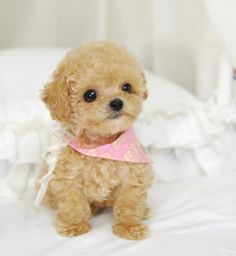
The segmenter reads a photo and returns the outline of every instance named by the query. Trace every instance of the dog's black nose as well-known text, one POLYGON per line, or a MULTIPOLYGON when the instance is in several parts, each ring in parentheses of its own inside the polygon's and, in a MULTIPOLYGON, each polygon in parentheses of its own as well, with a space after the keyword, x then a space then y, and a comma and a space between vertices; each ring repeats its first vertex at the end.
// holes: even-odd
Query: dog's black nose
POLYGON ((118 99, 115 99, 111 101, 110 102, 109 104, 112 110, 116 111, 120 111, 123 107, 123 101, 117 98, 118 99))

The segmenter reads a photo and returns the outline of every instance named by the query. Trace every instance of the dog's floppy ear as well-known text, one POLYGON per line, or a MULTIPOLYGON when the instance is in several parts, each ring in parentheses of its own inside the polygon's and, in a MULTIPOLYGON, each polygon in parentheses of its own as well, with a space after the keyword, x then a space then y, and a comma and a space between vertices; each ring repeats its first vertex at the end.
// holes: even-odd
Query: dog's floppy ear
POLYGON ((68 122, 70 119, 70 113, 71 113, 69 97, 69 89, 67 84, 65 83, 66 84, 57 83, 56 81, 52 81, 45 85, 41 96, 42 100, 46 105, 50 112, 52 119, 57 120, 63 122, 68 122))

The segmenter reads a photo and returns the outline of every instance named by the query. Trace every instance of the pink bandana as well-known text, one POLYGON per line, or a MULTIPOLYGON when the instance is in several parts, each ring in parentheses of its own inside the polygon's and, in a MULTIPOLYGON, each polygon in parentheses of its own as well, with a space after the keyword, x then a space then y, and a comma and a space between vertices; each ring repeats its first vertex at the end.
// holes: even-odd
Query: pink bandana
POLYGON ((141 163, 151 163, 152 161, 144 151, 142 147, 138 142, 133 128, 130 128, 119 136, 114 142, 100 146, 96 148, 85 148, 79 147, 76 141, 72 139, 69 143, 69 144, 73 149, 85 155, 102 158, 110 159, 124 162, 124 161, 128 162, 141 163))

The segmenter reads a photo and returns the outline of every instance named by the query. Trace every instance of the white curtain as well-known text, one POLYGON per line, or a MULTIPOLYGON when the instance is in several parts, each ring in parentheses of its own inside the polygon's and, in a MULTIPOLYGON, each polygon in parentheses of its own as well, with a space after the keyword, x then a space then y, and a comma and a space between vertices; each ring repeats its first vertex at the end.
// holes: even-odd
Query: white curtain
POLYGON ((220 38, 226 38, 224 45, 233 49, 235 55, 235 23, 234 12, 236 5, 236 0, 112 0, 10 0, 0 0, 0 47, 78 47, 82 42, 106 38, 116 40, 124 44, 137 55, 145 67, 183 86, 203 99, 207 99, 217 85, 219 78, 217 74, 222 51, 222 44, 220 38), (218 28, 222 33, 214 33, 218 28), (232 17, 228 19, 229 12, 232 17), (226 24, 228 29, 224 30, 226 24), (222 23, 223 18, 226 22, 222 23))

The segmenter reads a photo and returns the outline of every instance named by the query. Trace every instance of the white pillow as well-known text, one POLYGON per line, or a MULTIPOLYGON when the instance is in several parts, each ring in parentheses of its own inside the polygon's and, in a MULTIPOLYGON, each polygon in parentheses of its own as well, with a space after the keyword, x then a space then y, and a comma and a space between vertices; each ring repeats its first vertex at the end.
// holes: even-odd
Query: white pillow
POLYGON ((41 136, 49 121, 49 113, 40 101, 40 91, 51 75, 57 64, 66 52, 64 49, 13 49, 11 50, 4 50, 0 52, 0 68, 1 72, 0 81, 0 88, 1 92, 0 97, 0 160, 4 159, 22 163, 28 162, 33 163, 38 162, 41 157, 41 136))
POLYGON ((154 160, 154 168, 156 172, 156 177, 160 180, 169 180, 189 178, 198 175, 209 175, 229 172, 236 169, 236 135, 234 126, 236 121, 236 112, 234 107, 217 106, 214 96, 205 104, 201 102, 188 92, 179 86, 157 76, 149 72, 146 72, 148 82, 149 96, 140 119, 136 124, 136 130, 140 140, 150 153, 154 160))

